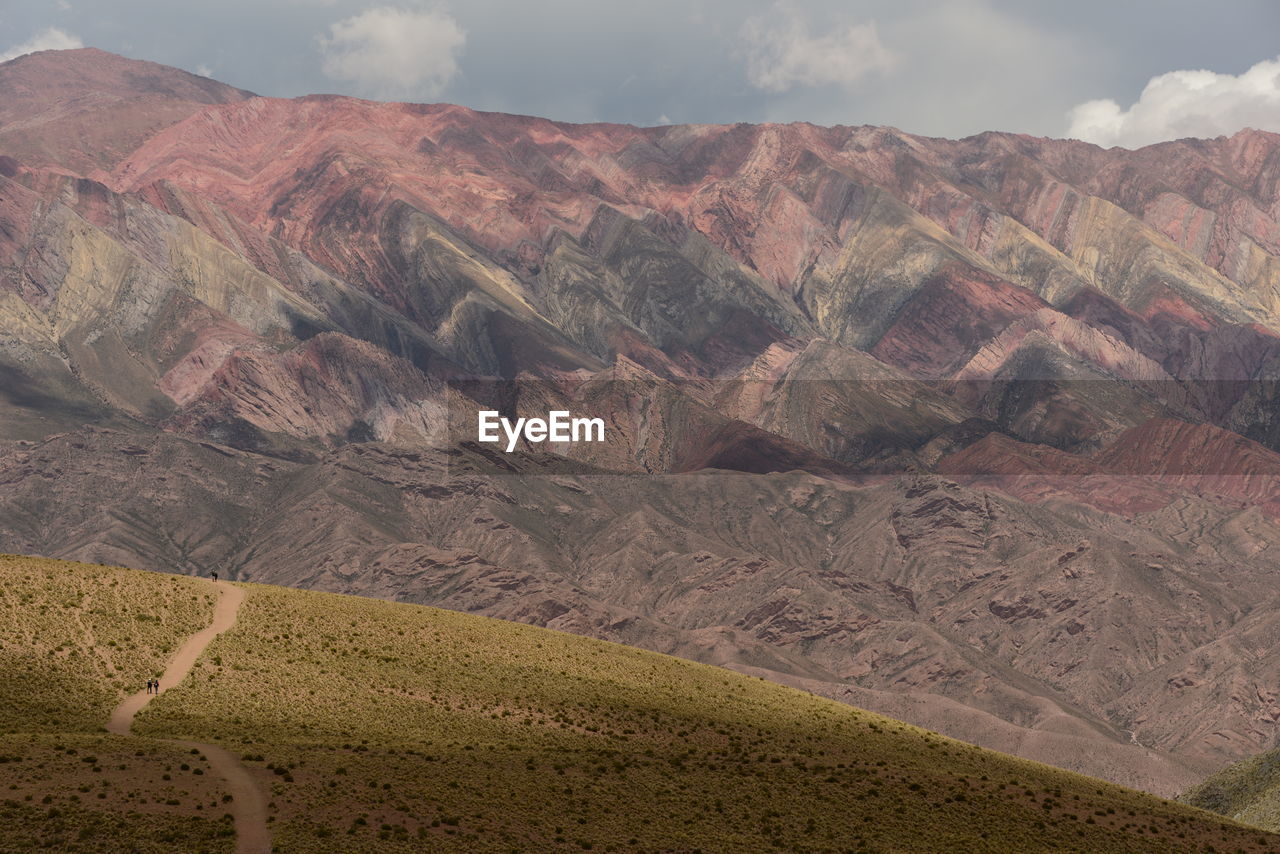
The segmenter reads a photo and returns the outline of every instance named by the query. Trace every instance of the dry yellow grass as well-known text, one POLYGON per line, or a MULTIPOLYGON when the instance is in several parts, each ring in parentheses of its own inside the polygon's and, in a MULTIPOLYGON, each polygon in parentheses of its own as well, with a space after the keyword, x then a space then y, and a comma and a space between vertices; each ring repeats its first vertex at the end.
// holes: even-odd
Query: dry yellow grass
POLYGON ((47 560, 0 555, 0 851, 52 850, 94 852, 226 852, 232 850, 219 781, 205 773, 207 765, 167 744, 107 735, 102 727, 117 702, 158 672, 182 639, 208 622, 213 600, 207 583, 193 579, 47 560))
POLYGON ((207 582, 195 579, 48 560, 0 555, 0 655, 5 677, 0 683, 0 732, 90 732, 98 730, 122 695, 141 689, 147 678, 159 675, 166 660, 186 636, 208 623, 214 598, 207 582))
POLYGON ((0 818, 0 851, 34 850, 42 847, 62 851, 141 851, 230 852, 233 836, 220 781, 203 758, 167 744, 121 736, 69 733, 65 734, 11 735, 0 737, 0 818))
POLYGON ((422 607, 251 585, 237 626, 214 642, 190 681, 153 704, 138 720, 139 731, 161 737, 199 732, 240 752, 270 789, 276 842, 281 851, 502 851, 1046 851, 1276 850, 1277 840, 1173 803, 1068 773, 983 750, 831 701, 712 667, 538 628, 422 607))
POLYGON ((1189 804, 1276 832, 1280 832, 1280 750, 1271 750, 1235 764, 1214 775, 1183 795, 1181 799, 1189 804))
POLYGON ((131 739, 107 736, 100 729, 112 705, 210 617, 206 582, 73 564, 0 559, 5 607, 19 619, 0 634, 0 674, 13 698, 36 686, 38 653, 62 646, 57 685, 86 692, 84 701, 48 688, 24 701, 35 716, 31 737, 12 713, 2 721, 0 784, 12 794, 2 801, 0 850, 21 850, 56 838, 59 850, 143 850, 226 851, 231 845, 218 788, 199 757, 184 757, 157 739, 187 738, 220 743, 242 756, 271 797, 270 816, 276 849, 283 852, 508 851, 931 851, 1273 851, 1277 838, 1188 807, 961 743, 850 707, 713 667, 536 628, 422 607, 250 585, 237 625, 215 640, 187 679, 140 713, 131 739), (111 659, 98 655, 104 637, 116 641, 111 659))

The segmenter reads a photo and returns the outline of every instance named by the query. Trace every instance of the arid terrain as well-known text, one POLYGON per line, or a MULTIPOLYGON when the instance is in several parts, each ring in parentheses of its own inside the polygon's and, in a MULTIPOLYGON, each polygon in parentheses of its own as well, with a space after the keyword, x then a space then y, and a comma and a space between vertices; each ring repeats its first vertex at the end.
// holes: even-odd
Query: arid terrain
POLYGON ((6 702, 0 712, 0 850, 92 853, 443 852, 889 851, 1033 852, 1078 849, 1094 852, 1276 851, 1280 837, 1186 805, 966 744, 879 715, 722 669, 546 629, 401 603, 0 554, 0 689, 6 702), (131 693, 159 673, 162 693, 131 693))
POLYGON ((436 105, 381 103, 334 96, 267 99, 184 72, 88 49, 24 55, 0 69, 0 550, 435 605, 593 636, 763 676, 997 749, 1168 796, 1277 743, 1280 520, 1280 136, 1255 131, 1128 150, 993 132, 953 142, 874 127, 578 125, 436 105), (523 446, 511 455, 474 441, 477 408, 528 416, 559 408, 606 419, 605 443, 523 446))

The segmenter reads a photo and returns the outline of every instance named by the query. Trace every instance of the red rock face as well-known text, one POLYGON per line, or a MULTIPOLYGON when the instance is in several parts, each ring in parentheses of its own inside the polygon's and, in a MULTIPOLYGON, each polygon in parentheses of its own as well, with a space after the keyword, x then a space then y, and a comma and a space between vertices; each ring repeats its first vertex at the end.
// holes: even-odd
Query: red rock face
POLYGON ((1141 514, 1165 508, 1178 498, 1180 492, 1128 467, 1137 463, 1120 454, 1112 458, 1110 468, 1090 459, 1044 446, 1021 443, 1000 434, 992 434, 972 445, 939 461, 938 471, 971 486, 995 489, 1035 502, 1066 498, 1110 513, 1141 514))
POLYGON ((52 167, 88 176, 109 169, 153 133, 209 105, 252 98, 251 93, 165 66, 125 59, 93 48, 83 50, 34 53, 3 64, 0 75, 0 143, 8 155, 30 166, 52 167))
POLYGON ((283 354, 257 344, 226 350, 221 347, 199 347, 162 377, 160 387, 183 408, 168 426, 184 432, 200 432, 202 426, 231 422, 247 424, 261 432, 321 441, 363 441, 396 439, 428 443, 444 440, 442 390, 411 365, 372 346, 334 333, 325 333, 283 354))
POLYGON ((1264 642, 1275 622, 1273 560, 1280 543, 1280 395, 1280 137, 1256 132, 1130 151, 996 133, 951 142, 870 127, 575 125, 443 105, 381 104, 340 97, 262 98, 181 72, 88 50, 25 56, 0 69, 0 548, 187 572, 226 567, 258 580, 427 602, 607 637, 768 675, 987 744, 1166 793, 1269 742, 1277 674, 1264 642), (481 406, 528 417, 561 407, 606 420, 608 441, 565 449, 527 443, 505 455, 459 431, 481 406))
POLYGON ((1110 469, 1140 476, 1153 476, 1161 483, 1174 485, 1185 491, 1237 501, 1241 507, 1256 506, 1273 517, 1280 513, 1280 455, 1235 433, 1205 424, 1194 425, 1169 419, 1156 419, 1124 433, 1099 459, 1100 464, 1110 469))
POLYGON ((1034 294, 1000 279, 983 275, 969 268, 959 267, 944 271, 928 281, 899 314, 894 324, 870 351, 876 357, 903 370, 910 375, 933 379, 949 376, 961 367, 964 359, 972 354, 973 342, 990 340, 1015 320, 1047 307, 1047 303, 1034 294))

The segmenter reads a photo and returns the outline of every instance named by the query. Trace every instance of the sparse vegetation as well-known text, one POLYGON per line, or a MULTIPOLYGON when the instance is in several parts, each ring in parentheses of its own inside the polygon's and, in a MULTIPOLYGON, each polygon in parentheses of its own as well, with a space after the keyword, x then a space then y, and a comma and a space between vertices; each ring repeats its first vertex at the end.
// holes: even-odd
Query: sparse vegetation
POLYGON ((176 747, 150 740, 106 735, 102 729, 113 706, 159 671, 184 639, 208 623, 214 600, 206 584, 198 580, 80 564, 0 555, 0 851, 54 850, 69 852, 230 852, 234 846, 233 831, 216 806, 221 793, 216 776, 176 771, 185 757, 176 747))
POLYGON ((4 670, 0 686, 0 733, 63 732, 92 732, 100 730, 110 711, 125 694, 141 689, 147 678, 160 674, 166 661, 186 637, 209 622, 214 598, 206 582, 185 577, 125 571, 100 566, 0 555, 0 657, 4 670))
POLYGON ((946 850, 1007 852, 1020 850, 1171 851, 1231 840, 1230 850, 1269 850, 1274 841, 1256 832, 1211 822, 1180 805, 977 748, 834 702, 720 669, 571 635, 435 609, 252 585, 237 626, 214 642, 190 680, 152 705, 139 719, 138 731, 165 738, 199 731, 246 757, 272 795, 276 844, 284 851, 416 851, 425 845, 453 850, 744 851, 946 850))
MULTIPOLYGON (((201 755, 162 746, 155 738, 192 738, 221 743, 241 759, 270 797, 269 817, 277 851, 291 852, 420 851, 1038 851, 1277 851, 1276 838, 1175 803, 983 750, 856 709, 725 670, 575 636, 435 609, 251 585, 237 625, 214 641, 188 679, 152 703, 135 721, 136 738, 110 737, 93 730, 0 742, 0 783, 15 793, 6 807, 22 830, 40 811, 57 810, 59 839, 110 827, 113 839, 182 837, 181 850, 229 850, 225 802, 201 755)), ((191 580, 51 562, 38 573, 2 563, 9 596, 26 596, 27 620, 44 620, 41 636, 63 634, 86 660, 92 652, 70 629, 79 618, 77 609, 52 609, 47 597, 79 586, 138 591, 171 636, 153 635, 144 648, 157 651, 179 640, 168 596, 210 608, 209 600, 191 600, 191 580), (80 580, 52 581, 58 572, 80 580)), ((104 688, 88 709, 110 710, 113 691, 104 688)), ((138 599, 108 598, 123 613, 138 599)), ((20 656, 14 678, 28 678, 20 656)), ((85 680, 111 676, 91 670, 85 680)))
POLYGON ((1212 776, 1183 795, 1181 800, 1200 808, 1224 815, 1272 831, 1280 832, 1280 750, 1271 750, 1235 764, 1212 776))

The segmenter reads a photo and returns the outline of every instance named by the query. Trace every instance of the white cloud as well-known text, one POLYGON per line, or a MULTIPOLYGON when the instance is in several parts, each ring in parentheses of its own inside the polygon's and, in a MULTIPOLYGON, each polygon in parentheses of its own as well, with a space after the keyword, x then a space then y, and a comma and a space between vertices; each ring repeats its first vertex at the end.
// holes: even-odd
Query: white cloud
POLYGON ((889 71, 896 62, 896 56, 881 43, 874 23, 848 24, 821 35, 812 35, 808 25, 791 6, 777 3, 769 15, 750 18, 744 25, 741 34, 746 47, 748 79, 752 86, 765 91, 779 93, 801 86, 843 85, 851 86, 871 73, 889 71))
POLYGON ((203 63, 196 66, 194 73, 202 77, 211 78, 213 77, 213 69, 208 65, 203 63))
POLYGON ((329 36, 320 39, 325 55, 323 70, 329 78, 353 83, 362 94, 392 98, 434 97, 439 94, 458 73, 458 57, 466 43, 466 33, 449 13, 442 9, 415 11, 384 6, 372 8, 330 26, 329 36))
POLYGON ((1137 101, 1124 111, 1114 99, 1099 99, 1080 104, 1068 112, 1068 136, 1106 146, 1117 145, 1132 148, 1172 139, 1229 135, 1247 127, 1280 132, 1280 58, 1258 63, 1238 76, 1203 70, 1180 70, 1166 73, 1150 79, 1137 101))
POLYGON ((7 61, 26 54, 48 50, 59 50, 80 48, 84 46, 80 38, 56 28, 48 28, 39 32, 27 42, 10 47, 7 51, 0 52, 0 62, 7 61))

